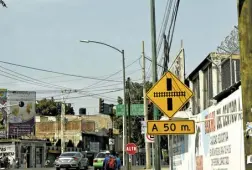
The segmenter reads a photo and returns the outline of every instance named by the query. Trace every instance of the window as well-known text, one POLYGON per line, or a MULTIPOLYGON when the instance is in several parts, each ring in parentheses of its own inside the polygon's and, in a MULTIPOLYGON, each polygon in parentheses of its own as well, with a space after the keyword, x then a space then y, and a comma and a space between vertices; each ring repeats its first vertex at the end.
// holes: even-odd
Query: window
POLYGON ((204 84, 203 88, 204 94, 204 109, 205 109, 210 106, 210 100, 212 99, 213 95, 213 89, 212 74, 212 66, 211 64, 204 70, 203 71, 203 75, 204 79, 203 84, 204 84))
POLYGON ((105 158, 106 154, 104 153, 98 153, 96 157, 97 158, 105 158))
POLYGON ((78 157, 82 157, 82 154, 81 153, 77 153, 76 156, 78 157))
POLYGON ((199 77, 198 77, 194 79, 192 83, 193 83, 193 89, 194 95, 192 99, 193 102, 192 107, 193 114, 198 114, 200 111, 200 94, 199 81, 199 77))
POLYGON ((71 153, 67 152, 69 153, 65 152, 67 153, 63 153, 59 156, 64 157, 72 157, 76 155, 76 153, 71 153))
POLYGON ((223 62, 221 66, 221 72, 222 86, 222 90, 224 90, 228 88, 234 84, 235 83, 239 81, 240 81, 241 77, 240 76, 240 60, 238 59, 233 59, 229 58, 231 59, 223 59, 222 62, 223 62))

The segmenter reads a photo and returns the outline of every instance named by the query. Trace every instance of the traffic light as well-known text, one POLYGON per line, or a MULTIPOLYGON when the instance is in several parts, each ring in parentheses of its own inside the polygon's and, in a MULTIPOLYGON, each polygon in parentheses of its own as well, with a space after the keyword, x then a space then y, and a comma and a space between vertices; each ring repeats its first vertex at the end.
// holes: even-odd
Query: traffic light
POLYGON ((153 106, 152 102, 149 101, 148 104, 148 120, 153 120, 153 106))
POLYGON ((113 138, 113 128, 109 128, 109 130, 108 134, 109 138, 113 138))
POLYGON ((60 115, 61 113, 61 103, 56 103, 57 110, 57 114, 55 115, 60 115))
POLYGON ((104 99, 100 98, 99 101, 99 113, 104 113, 104 99))
POLYGON ((22 101, 19 102, 19 107, 23 107, 24 106, 24 102, 22 101))

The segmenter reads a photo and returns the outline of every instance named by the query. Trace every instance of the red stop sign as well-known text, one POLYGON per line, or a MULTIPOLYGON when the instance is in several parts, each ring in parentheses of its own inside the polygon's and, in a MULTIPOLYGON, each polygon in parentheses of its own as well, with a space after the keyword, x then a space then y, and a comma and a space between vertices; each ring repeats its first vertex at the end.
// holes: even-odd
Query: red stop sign
POLYGON ((137 146, 133 143, 128 143, 126 146, 126 151, 129 155, 133 155, 136 154, 137 150, 137 146))

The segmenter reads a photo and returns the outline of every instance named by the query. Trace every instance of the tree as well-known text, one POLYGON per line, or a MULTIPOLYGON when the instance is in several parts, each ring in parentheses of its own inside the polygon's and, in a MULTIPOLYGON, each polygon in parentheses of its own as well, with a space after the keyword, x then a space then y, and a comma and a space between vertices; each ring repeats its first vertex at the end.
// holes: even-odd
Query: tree
MULTIPOLYGON (((141 129, 141 125, 140 121, 144 119, 144 116, 133 116, 135 117, 131 117, 132 126, 132 132, 131 141, 135 143, 140 147, 144 147, 145 145, 144 141, 144 137, 139 129, 141 129)), ((142 83, 132 82, 130 85, 130 92, 128 93, 126 93, 126 104, 128 104, 128 100, 127 100, 130 96, 131 102, 131 104, 143 104, 143 85, 142 83)), ((123 126, 122 117, 120 116, 121 117, 116 117, 114 118, 114 122, 120 133, 124 132, 123 131, 123 126)), ((146 91, 148 91, 152 86, 153 85, 149 82, 146 82, 146 91)), ((123 99, 120 97, 118 97, 117 102, 118 100, 118 104, 122 104, 123 103, 123 99)))
POLYGON ((74 144, 72 140, 69 140, 68 144, 67 142, 67 147, 74 147, 74 144))
MULTIPOLYGON (((43 99, 39 101, 38 102, 36 105, 36 112, 38 115, 51 116, 56 116, 61 114, 61 106, 62 102, 57 102, 53 99, 55 98, 50 98, 52 99, 43 99)), ((66 114, 73 115, 74 115, 74 110, 72 106, 70 105, 72 104, 66 104, 65 110, 66 112, 66 114)))

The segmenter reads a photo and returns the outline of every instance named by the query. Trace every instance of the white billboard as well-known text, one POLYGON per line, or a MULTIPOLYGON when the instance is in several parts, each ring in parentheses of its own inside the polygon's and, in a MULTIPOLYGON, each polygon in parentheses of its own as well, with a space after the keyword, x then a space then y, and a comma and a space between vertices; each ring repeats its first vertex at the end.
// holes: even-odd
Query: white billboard
POLYGON ((0 157, 8 156, 7 157, 9 158, 10 162, 11 166, 13 162, 13 159, 15 159, 15 144, 12 144, 8 143, 10 144, 5 143, 1 143, 0 146, 0 157))
POLYGON ((174 74, 183 82, 184 82, 185 78, 185 53, 183 47, 179 52, 175 59, 174 60, 169 70, 174 74))
POLYGON ((242 115, 241 88, 240 88, 229 96, 221 101, 216 105, 212 106, 207 109, 203 111, 195 117, 196 125, 196 133, 193 135, 188 135, 188 141, 186 144, 188 148, 188 151, 185 150, 183 154, 179 154, 180 157, 176 156, 173 156, 174 161, 179 159, 182 160, 173 167, 177 169, 200 170, 217 170, 221 169, 230 170, 245 170, 244 157, 244 142, 242 115))
POLYGON ((28 91, 8 91, 7 97, 8 105, 10 105, 11 106, 9 112, 10 113, 8 118, 9 120, 9 135, 12 136, 20 136, 30 134, 34 131, 33 130, 35 124, 36 108, 35 110, 36 104, 36 92, 28 91), (25 102, 23 107, 19 107, 18 103, 21 101, 25 102))

